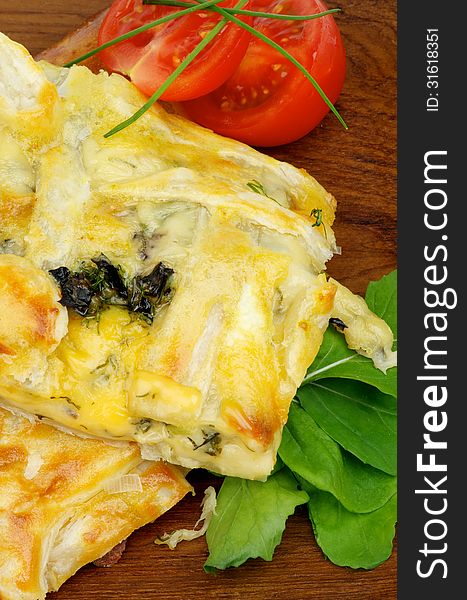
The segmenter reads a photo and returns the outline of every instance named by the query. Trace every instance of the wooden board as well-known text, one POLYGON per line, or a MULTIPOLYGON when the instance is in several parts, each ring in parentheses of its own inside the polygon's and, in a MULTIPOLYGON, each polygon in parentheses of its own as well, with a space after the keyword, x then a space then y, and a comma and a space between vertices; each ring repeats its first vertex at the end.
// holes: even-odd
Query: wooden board
MULTIPOLYGON (((337 17, 346 45, 348 61, 347 81, 337 106, 351 128, 345 132, 334 117, 328 115, 320 127, 300 141, 268 151, 271 155, 308 170, 338 199, 338 209, 335 230, 342 253, 329 263, 329 273, 357 292, 363 293, 369 280, 377 278, 396 267, 396 0, 376 2, 372 0, 342 0, 328 5, 343 7, 343 13, 337 17)), ((137 600, 163 597, 178 600, 234 599, 251 600, 396 600, 396 548, 389 560, 371 572, 335 567, 325 559, 315 543, 305 509, 301 508, 288 520, 285 535, 271 563, 257 560, 214 576, 206 575, 202 568, 207 552, 204 539, 182 544, 174 551, 152 544, 157 534, 183 526, 192 526, 197 519, 202 492, 209 483, 219 487, 220 480, 197 471, 190 476, 198 496, 187 498, 162 518, 132 535, 121 561, 110 569, 87 566, 50 597, 54 600, 115 599, 137 600)), ((50 0, 43 2, 24 0, 19 3, 0 0, 0 30, 24 44, 35 54, 57 43, 69 30, 74 32, 56 47, 40 55, 60 64, 94 46, 98 20, 93 19, 81 30, 75 31, 79 24, 107 6, 110 0, 50 0)))

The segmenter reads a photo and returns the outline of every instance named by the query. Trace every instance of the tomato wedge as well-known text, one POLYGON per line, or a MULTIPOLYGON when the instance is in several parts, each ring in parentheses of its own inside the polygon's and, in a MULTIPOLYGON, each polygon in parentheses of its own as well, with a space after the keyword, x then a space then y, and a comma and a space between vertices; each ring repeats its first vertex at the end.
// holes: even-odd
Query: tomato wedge
MULTIPOLYGON (((191 13, 165 23, 100 52, 101 60, 107 68, 125 75, 142 91, 151 96, 183 60, 199 43, 203 38, 222 19, 217 13, 207 10, 191 13)), ((178 101, 192 99, 207 94, 218 87, 233 73, 240 63, 247 49, 251 35, 235 24, 228 23, 221 31, 168 88, 160 98, 169 101, 178 101)), ((98 40, 101 45, 142 25, 182 9, 178 8, 143 4, 142 0, 114 0, 100 28, 98 40)), ((219 5, 229 8, 235 6, 239 1, 226 0, 219 5)), ((247 17, 241 20, 252 22, 251 18, 247 17)))
MULTIPOLYGON (((180 111, 190 119, 219 133, 256 146, 275 146, 296 140, 308 133, 324 118, 329 108, 308 79, 293 65, 276 50, 257 38, 253 37, 240 65, 230 78, 216 90, 205 96, 179 105, 180 111)), ((345 51, 338 28, 332 15, 306 21, 290 21, 267 18, 254 18, 253 27, 279 44, 304 66, 317 81, 333 104, 339 96, 345 79, 345 51)), ((252 0, 249 7, 253 10, 298 15, 314 14, 328 9, 322 0, 252 0)))

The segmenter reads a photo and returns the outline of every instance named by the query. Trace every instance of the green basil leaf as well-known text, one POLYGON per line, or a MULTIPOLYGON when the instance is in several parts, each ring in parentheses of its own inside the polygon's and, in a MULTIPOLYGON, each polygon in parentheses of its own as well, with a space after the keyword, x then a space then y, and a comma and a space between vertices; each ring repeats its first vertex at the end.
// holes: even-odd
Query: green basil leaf
POLYGON ((272 475, 264 482, 255 481, 226 477, 218 495, 216 513, 213 517, 206 534, 209 556, 204 566, 208 572, 240 565, 250 558, 260 557, 268 561, 272 560, 274 550, 281 540, 287 517, 293 513, 296 507, 308 501, 308 495, 297 488, 297 482, 289 470, 284 468, 272 475))
POLYGON ((368 306, 373 312, 386 321, 390 327, 394 335, 396 347, 397 345, 397 269, 390 273, 379 280, 369 283, 365 297, 368 306))
POLYGON ((395 495, 382 507, 372 512, 362 514, 349 512, 330 493, 318 491, 313 494, 308 505, 310 518, 315 534, 315 539, 325 555, 336 565, 358 568, 371 569, 382 563, 391 555, 392 551, 395 528, 397 505, 397 496, 395 495))
POLYGON ((397 396, 397 367, 390 368, 385 374, 374 366, 372 360, 360 355, 348 348, 344 336, 330 326, 326 331, 319 351, 301 385, 305 385, 323 378, 341 378, 357 380, 373 386, 386 394, 397 396))
POLYGON ((342 379, 325 379, 300 388, 297 394, 304 409, 329 436, 347 450, 364 462, 391 475, 395 475, 397 471, 397 403, 394 397, 381 393, 375 388, 361 382, 342 379))
POLYGON ((326 432, 319 427, 311 416, 301 407, 293 403, 290 410, 288 421, 284 429, 279 454, 284 463, 294 472, 319 489, 333 494, 349 511, 362 513, 374 511, 384 505, 396 492, 396 478, 363 463, 351 454, 342 449, 326 432))

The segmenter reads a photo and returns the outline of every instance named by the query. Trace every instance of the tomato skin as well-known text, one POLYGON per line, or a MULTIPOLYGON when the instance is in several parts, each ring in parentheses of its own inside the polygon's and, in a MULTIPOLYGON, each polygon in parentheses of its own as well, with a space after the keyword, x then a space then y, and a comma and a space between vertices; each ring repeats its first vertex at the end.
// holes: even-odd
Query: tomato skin
MULTIPOLYGON (((250 95, 244 108, 237 101, 232 107, 222 108, 222 102, 228 103, 240 89, 248 90, 254 81, 264 77, 264 56, 269 55, 269 67, 286 61, 277 52, 254 38, 242 62, 234 75, 215 91, 198 99, 178 104, 179 111, 190 119, 221 134, 255 146, 266 147, 280 145, 294 141, 304 136, 320 123, 329 109, 314 87, 296 67, 291 66, 282 83, 266 86, 269 96, 260 103, 253 102, 250 95)), ((281 43, 293 56, 303 64, 320 85, 333 104, 339 96, 345 79, 345 51, 339 31, 333 17, 328 16, 305 22, 302 29, 304 41, 281 43)), ((282 13, 307 14, 328 10, 323 0, 286 0, 282 13)), ((271 7, 279 3, 272 0, 255 0, 251 9, 271 11, 271 7)), ((285 21, 277 21, 272 25, 263 20, 258 24, 255 18, 254 26, 270 37, 269 31, 285 21)))
MULTIPOLYGON (((220 20, 220 16, 210 11, 199 11, 173 20, 100 52, 101 60, 108 69, 126 75, 145 94, 152 95, 175 69, 185 57, 220 20)), ((240 63, 248 47, 251 35, 237 25, 229 23, 178 77, 160 98, 167 101, 180 101, 192 99, 207 94, 220 86, 235 70, 240 63)), ((182 9, 152 5, 143 5, 141 0, 114 0, 99 30, 98 43, 101 45, 140 26, 182 9)), ((231 0, 225 0, 221 6, 230 7, 238 3, 231 0)), ((248 23, 252 22, 251 16, 241 19, 248 23)))

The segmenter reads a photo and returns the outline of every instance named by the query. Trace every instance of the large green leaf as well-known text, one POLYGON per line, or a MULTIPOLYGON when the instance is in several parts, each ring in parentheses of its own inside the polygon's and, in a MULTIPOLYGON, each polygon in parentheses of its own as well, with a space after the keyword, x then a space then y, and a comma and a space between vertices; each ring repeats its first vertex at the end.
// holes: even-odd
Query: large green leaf
POLYGON ((394 335, 396 347, 397 345, 397 270, 394 270, 379 280, 369 283, 365 297, 368 306, 373 312, 386 321, 390 327, 394 335))
POLYGON ((272 559, 275 548, 280 543, 288 515, 292 514, 297 506, 308 502, 308 495, 303 491, 297 489, 297 482, 288 469, 282 469, 269 477, 266 482, 253 481, 229 477, 225 479, 218 495, 216 512, 210 524, 206 535, 209 551, 209 556, 205 564, 205 571, 212 571, 240 565, 250 558, 260 557, 268 561, 272 559))
POLYGON ((369 359, 348 348, 344 336, 330 326, 326 331, 319 351, 302 383, 302 386, 317 380, 327 378, 341 378, 358 380, 373 386, 386 394, 397 396, 397 367, 390 368, 385 374, 373 366, 373 362, 369 359))
POLYGON ((311 416, 294 402, 290 408, 288 423, 284 429, 282 441, 279 451, 280 457, 289 468, 317 488, 332 493, 351 512, 371 512, 383 506, 396 491, 396 478, 365 464, 351 454, 345 451, 323 430, 319 427, 311 416))
POLYGON ((394 397, 381 393, 375 388, 361 382, 344 379, 324 379, 303 387, 297 392, 301 405, 324 431, 344 448, 366 463, 391 475, 395 475, 397 471, 397 403, 394 397))
POLYGON ((310 498, 308 505, 309 514, 313 527, 316 541, 324 553, 334 564, 356 568, 371 569, 385 561, 391 555, 397 517, 397 495, 392 496, 382 507, 372 512, 362 514, 350 512, 329 493, 314 489, 301 479, 300 481, 310 498))

